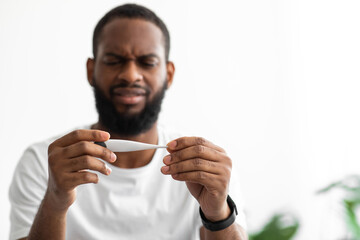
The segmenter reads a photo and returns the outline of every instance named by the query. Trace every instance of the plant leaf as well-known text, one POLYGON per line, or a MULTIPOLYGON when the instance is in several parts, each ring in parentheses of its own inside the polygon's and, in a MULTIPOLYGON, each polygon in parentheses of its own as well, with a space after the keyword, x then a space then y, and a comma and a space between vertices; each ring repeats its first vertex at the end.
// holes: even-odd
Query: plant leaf
POLYGON ((349 229, 353 235, 356 239, 360 239, 360 228, 355 212, 356 207, 360 204, 360 199, 356 199, 358 200, 344 200, 344 206, 347 214, 346 215, 346 222, 349 229))
POLYGON ((252 240, 290 240, 296 233, 299 227, 299 223, 297 219, 288 214, 275 214, 271 219, 263 228, 262 230, 257 233, 251 234, 250 233, 249 239, 252 240), (283 220, 283 219, 287 217, 291 217, 294 223, 290 225, 285 224, 283 220))

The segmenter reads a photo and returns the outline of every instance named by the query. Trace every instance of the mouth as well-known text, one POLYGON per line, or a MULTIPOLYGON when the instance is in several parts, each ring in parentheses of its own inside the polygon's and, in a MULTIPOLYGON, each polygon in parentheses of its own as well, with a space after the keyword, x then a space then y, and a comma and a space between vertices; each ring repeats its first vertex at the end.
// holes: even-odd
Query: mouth
POLYGON ((122 104, 129 105, 134 105, 139 103, 142 101, 144 101, 147 94, 146 90, 141 88, 114 88, 112 92, 112 96, 114 99, 116 101, 122 104))

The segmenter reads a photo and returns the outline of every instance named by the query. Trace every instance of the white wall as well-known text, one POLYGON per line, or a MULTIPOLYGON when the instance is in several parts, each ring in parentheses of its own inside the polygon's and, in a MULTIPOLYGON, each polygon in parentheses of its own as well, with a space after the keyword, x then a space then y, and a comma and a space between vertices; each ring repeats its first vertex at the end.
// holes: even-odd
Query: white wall
MULTIPOLYGON (((168 25, 172 38, 171 58, 176 63, 176 76, 174 85, 167 95, 160 121, 179 130, 206 137, 226 149, 232 158, 240 175, 246 200, 246 209, 250 230, 257 230, 273 212, 289 210, 301 218, 302 227, 297 239, 336 239, 345 229, 335 223, 341 219, 336 199, 330 196, 316 196, 315 191, 333 181, 353 173, 359 173, 360 141, 360 86, 359 82, 360 48, 360 1, 341 0, 316 0, 200 1, 145 1, 135 1, 142 3, 154 10, 168 25)), ((94 25, 107 10, 121 3, 120 1, 89 1, 1 0, 0 5, 0 147, 1 151, 0 198, 1 225, 0 238, 6 239, 9 232, 9 205, 7 194, 13 170, 24 149, 30 144, 80 125, 95 122, 96 114, 91 90, 87 83, 85 73, 85 60, 91 53, 91 38, 94 25)))

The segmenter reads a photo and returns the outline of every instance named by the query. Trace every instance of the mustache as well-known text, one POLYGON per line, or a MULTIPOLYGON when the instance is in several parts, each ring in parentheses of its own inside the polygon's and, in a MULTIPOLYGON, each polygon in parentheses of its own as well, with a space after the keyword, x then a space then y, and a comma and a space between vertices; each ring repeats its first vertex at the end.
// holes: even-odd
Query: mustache
POLYGON ((150 89, 148 87, 142 86, 138 84, 133 84, 121 83, 110 87, 109 92, 110 92, 110 96, 113 96, 115 91, 115 89, 121 88, 136 89, 141 89, 145 91, 146 95, 149 95, 150 93, 150 89))

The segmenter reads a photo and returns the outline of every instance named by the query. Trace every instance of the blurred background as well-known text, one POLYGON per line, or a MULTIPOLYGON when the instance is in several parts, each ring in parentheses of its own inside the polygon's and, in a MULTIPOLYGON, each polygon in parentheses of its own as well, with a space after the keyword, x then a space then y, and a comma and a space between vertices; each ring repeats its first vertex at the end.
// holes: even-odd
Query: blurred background
MULTIPOLYGON (((226 150, 234 162, 234 170, 239 176, 244 196, 249 232, 257 232, 275 213, 290 213, 298 219, 300 227, 294 239, 299 240, 322 239, 327 240, 342 239, 349 234, 344 222, 340 193, 334 192, 318 195, 317 191, 334 182, 360 172, 360 70, 360 2, 356 0, 321 0, 191 1, 146 0, 133 2, 143 4, 157 13, 167 24, 172 38, 170 58, 175 62, 176 72, 173 86, 167 93, 160 119, 161 123, 178 131, 207 138, 226 150)), ((1 151, 0 198, 1 226, 0 239, 9 238, 9 212, 8 189, 16 163, 27 146, 55 135, 64 133, 74 128, 95 122, 97 118, 92 91, 86 80, 85 61, 91 55, 91 42, 93 29, 98 20, 109 10, 125 1, 64 0, 60 1, 32 0, 1 0, 0 5, 0 147, 1 151)))

